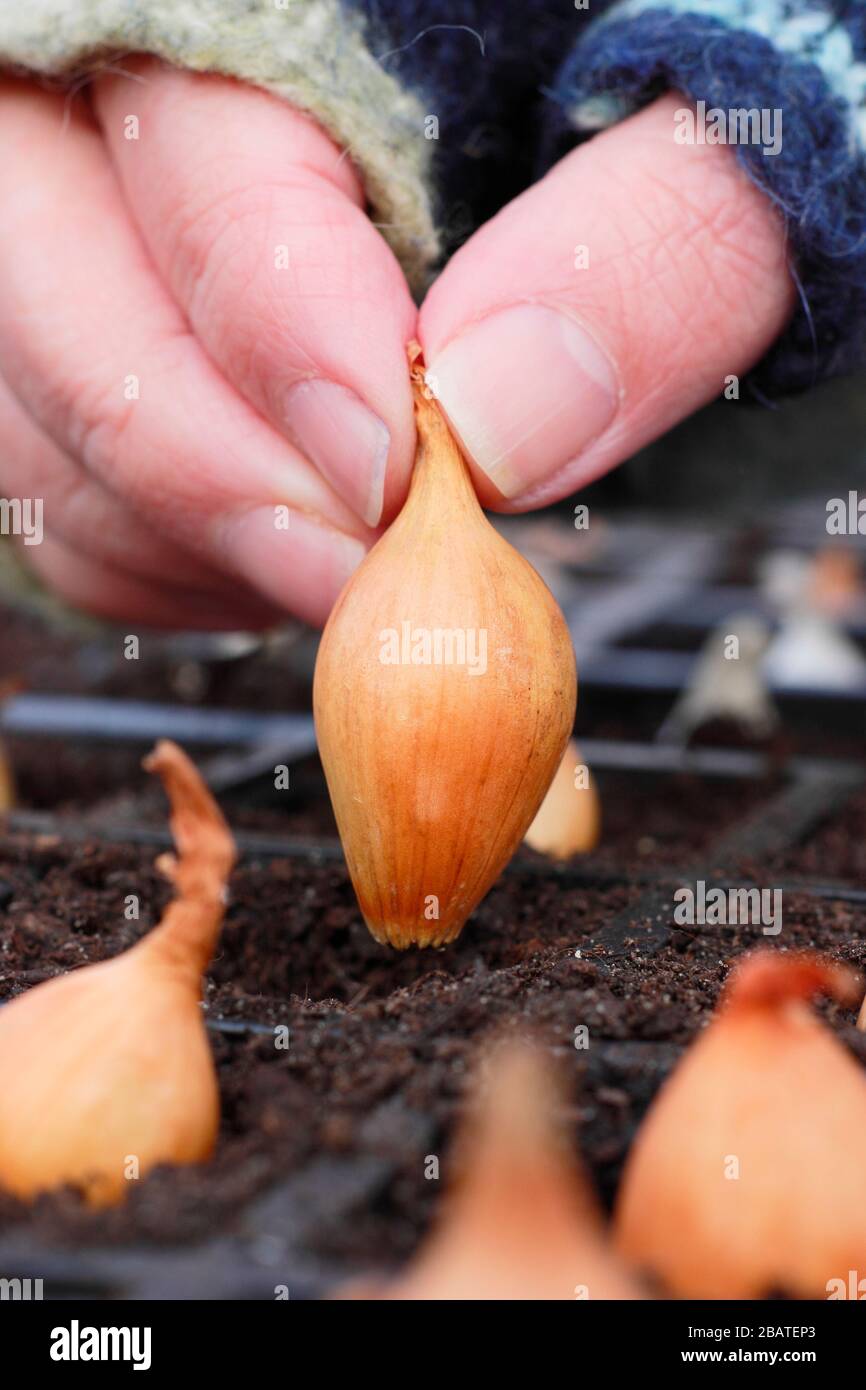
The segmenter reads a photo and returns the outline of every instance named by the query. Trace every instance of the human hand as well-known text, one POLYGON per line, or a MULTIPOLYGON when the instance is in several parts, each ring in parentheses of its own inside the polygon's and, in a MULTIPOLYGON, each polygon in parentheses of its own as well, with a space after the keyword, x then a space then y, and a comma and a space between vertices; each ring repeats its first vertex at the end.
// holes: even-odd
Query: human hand
POLYGON ((110 618, 201 628, 262 625, 288 610, 320 624, 384 518, 391 519, 403 500, 413 460, 414 429, 404 345, 415 333, 416 311, 398 263, 363 211, 363 192, 350 163, 312 121, 262 92, 220 78, 195 76, 142 58, 92 84, 91 108, 19 80, 0 85, 0 494, 44 499, 45 539, 23 554, 45 580, 71 602, 110 618), (275 508, 288 506, 288 531, 277 528, 275 508))
POLYGON ((598 477, 721 392, 729 376, 738 377, 758 360, 781 331, 794 306, 794 285, 787 266, 783 225, 769 201, 739 168, 731 148, 720 145, 683 145, 674 143, 674 114, 684 99, 671 94, 568 154, 542 179, 476 232, 445 268, 421 308, 419 332, 433 388, 469 455, 479 496, 486 506, 517 512, 556 501, 598 477))
MULTIPOLYGON (((141 61, 94 84, 94 114, 20 82, 0 86, 0 178, 6 212, 0 236, 0 485, 7 494, 44 496, 47 538, 26 557, 67 599, 108 616, 181 626, 257 626, 286 609, 320 623, 381 521, 392 520, 405 495, 415 441, 404 344, 416 331, 416 312, 396 261, 362 211, 363 194, 350 165, 313 122, 254 89, 141 61), (290 508, 289 533, 275 527, 275 505, 290 508), (143 138, 125 138, 133 111, 143 138)), ((479 231, 451 261, 424 302, 418 327, 436 390, 469 454, 482 502, 517 511, 560 498, 605 471, 720 391, 725 377, 748 369, 781 330, 794 302, 780 222, 725 147, 673 144, 673 96, 572 153, 479 231), (580 245, 589 252, 589 270, 578 267, 580 245), (511 326, 498 314, 512 305, 511 326)))

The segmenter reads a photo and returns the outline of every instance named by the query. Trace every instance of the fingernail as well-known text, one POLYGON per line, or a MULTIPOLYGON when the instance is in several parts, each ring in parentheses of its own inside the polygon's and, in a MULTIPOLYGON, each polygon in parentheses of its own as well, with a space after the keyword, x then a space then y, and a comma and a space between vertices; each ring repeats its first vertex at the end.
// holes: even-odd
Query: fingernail
POLYGON ((220 541, 228 559, 251 585, 282 606, 316 626, 323 623, 344 585, 366 554, 366 548, 359 540, 317 522, 301 513, 278 506, 265 506, 222 521, 220 541))
POLYGON ((359 516, 370 526, 376 526, 382 515, 385 477, 390 440, 389 428, 351 390, 326 380, 316 378, 300 382, 289 389, 284 399, 285 422, 292 441, 321 472, 359 516))
POLYGON ((429 366, 427 378, 469 455, 506 498, 517 498, 576 458, 608 427, 616 411, 620 395, 613 365, 592 336, 571 318, 555 310, 537 305, 517 305, 488 316, 447 345, 429 366))

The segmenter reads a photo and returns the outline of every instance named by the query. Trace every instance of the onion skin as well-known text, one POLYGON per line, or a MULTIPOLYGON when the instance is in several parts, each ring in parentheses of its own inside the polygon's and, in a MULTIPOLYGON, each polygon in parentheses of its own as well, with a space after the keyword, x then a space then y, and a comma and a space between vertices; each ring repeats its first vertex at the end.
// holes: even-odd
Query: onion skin
POLYGON ((529 846, 553 859, 566 860, 577 854, 589 853, 598 845, 601 835, 601 812, 599 794, 594 780, 590 775, 586 787, 575 787, 574 776, 576 767, 583 763, 579 748, 573 740, 569 740, 564 756, 538 812, 523 838, 529 846))
POLYGON ((348 865, 364 918, 375 940, 398 948, 440 946, 453 940, 520 843, 556 771, 574 722, 577 677, 569 632, 556 602, 536 572, 489 524, 481 511, 465 464, 443 415, 416 371, 413 376, 419 445, 415 471, 405 508, 347 584, 324 629, 315 672, 314 707, 319 748, 348 865), (387 633, 402 634, 407 623, 413 632, 460 631, 486 635, 486 670, 473 675, 466 664, 384 664, 380 658, 387 633))
POLYGON ((342 1297, 393 1301, 639 1299, 646 1295, 609 1246, 598 1205, 580 1164, 573 1158, 558 1120, 563 1100, 547 1062, 536 1046, 511 1041, 488 1050, 457 1145, 457 1175, 442 1205, 441 1214, 407 1269, 390 1284, 359 1284, 343 1291, 342 1297))
POLYGON ((616 1245, 627 1259, 657 1276, 671 1293, 686 1297, 715 1299, 756 1298, 779 1292, 802 1298, 827 1298, 831 1280, 847 1279, 849 1270, 866 1271, 866 1079, 861 1068, 804 1001, 820 990, 849 1005, 859 1001, 862 986, 853 970, 809 955, 764 951, 745 958, 734 970, 719 1011, 662 1088, 635 1140, 622 1180, 615 1218, 616 1245), (739 1163, 739 1177, 729 1176, 734 1157, 739 1163))
POLYGON ((11 770, 2 743, 0 743, 0 815, 13 809, 15 802, 15 785, 11 770))
POLYGON ((192 764, 175 744, 161 743, 145 765, 160 774, 172 799, 172 826, 180 857, 164 856, 160 863, 180 892, 157 927, 120 957, 73 971, 36 987, 0 1009, 0 1187, 26 1200, 63 1184, 76 1184, 93 1207, 115 1204, 127 1196, 131 1176, 142 1176, 159 1163, 186 1164, 204 1161, 213 1150, 219 1123, 219 1096, 212 1057, 201 1014, 201 973, 212 952, 224 911, 225 882, 234 860, 234 846, 226 824, 192 764))
MULTIPOLYGON (((16 793, 15 781, 5 748, 0 740, 0 815, 12 810, 15 805, 16 793)), ((0 679, 0 705, 21 689, 23 684, 17 677, 0 679)))

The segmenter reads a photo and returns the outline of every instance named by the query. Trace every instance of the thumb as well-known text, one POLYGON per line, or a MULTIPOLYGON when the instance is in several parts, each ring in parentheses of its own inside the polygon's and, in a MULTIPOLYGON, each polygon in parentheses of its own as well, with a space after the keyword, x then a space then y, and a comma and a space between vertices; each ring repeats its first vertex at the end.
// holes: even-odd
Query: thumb
POLYGON ((727 375, 739 376, 761 357, 783 327, 793 307, 794 289, 786 264, 784 228, 771 204, 738 167, 733 151, 723 146, 674 144, 674 114, 682 99, 670 95, 565 157, 544 179, 505 208, 461 249, 433 287, 421 311, 420 330, 432 386, 469 454, 482 502, 515 511, 552 502, 593 480, 722 391, 727 375))

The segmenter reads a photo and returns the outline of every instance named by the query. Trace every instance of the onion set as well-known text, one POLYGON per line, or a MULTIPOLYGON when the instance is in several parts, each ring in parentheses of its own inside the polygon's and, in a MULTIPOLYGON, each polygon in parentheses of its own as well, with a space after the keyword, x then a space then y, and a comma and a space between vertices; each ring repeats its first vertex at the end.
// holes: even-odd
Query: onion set
POLYGON ((673 1294, 701 1298, 756 1298, 779 1292, 801 1298, 826 1298, 830 1282, 866 1266, 866 1078, 858 1064, 808 1006, 811 995, 821 992, 849 1006, 860 1000, 863 985, 851 969, 808 954, 763 951, 736 965, 717 1014, 663 1086, 634 1142, 621 1185, 615 1223, 618 1248, 626 1258, 656 1275, 673 1294))
POLYGON ((399 948, 438 946, 453 940, 522 840, 554 776, 573 725, 576 699, 575 661, 567 626, 553 597, 533 568, 496 532, 482 513, 462 454, 424 378, 417 349, 411 352, 418 448, 409 497, 400 515, 365 559, 340 596, 323 633, 315 671, 314 708, 319 749, 348 866, 364 918, 375 939, 399 948))
POLYGON ((569 1152, 556 1117, 562 1100, 540 1053, 528 1044, 506 1043, 487 1052, 458 1145, 458 1171, 436 1226, 407 1270, 390 1287, 365 1295, 393 1300, 550 1300, 637 1299, 644 1294, 607 1243, 601 1216, 584 1172, 569 1152))
POLYGON ((123 955, 42 983, 0 1009, 0 1187, 24 1199, 65 1184, 75 1184, 95 1207, 117 1203, 125 1197, 131 1182, 159 1164, 195 1164, 207 1158, 214 1147, 219 1121, 219 1096, 213 1063, 201 1013, 201 976, 213 952, 224 911, 226 881, 235 857, 233 840, 221 814, 192 763, 175 744, 161 741, 144 765, 161 777, 171 801, 171 823, 178 856, 163 855, 158 863, 177 891, 158 926, 123 955))
POLYGON ((588 853, 596 847, 600 839, 601 825, 600 799, 595 783, 587 771, 585 785, 578 785, 577 772, 584 767, 579 749, 573 740, 569 740, 565 753, 539 810, 524 837, 530 847, 555 859, 564 860, 576 854, 588 853))

